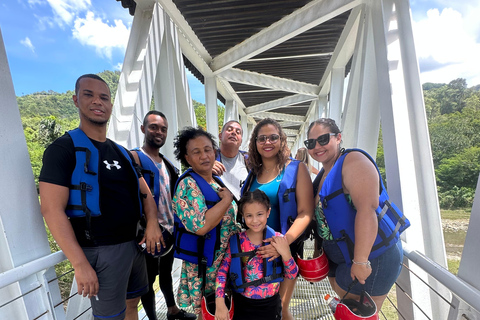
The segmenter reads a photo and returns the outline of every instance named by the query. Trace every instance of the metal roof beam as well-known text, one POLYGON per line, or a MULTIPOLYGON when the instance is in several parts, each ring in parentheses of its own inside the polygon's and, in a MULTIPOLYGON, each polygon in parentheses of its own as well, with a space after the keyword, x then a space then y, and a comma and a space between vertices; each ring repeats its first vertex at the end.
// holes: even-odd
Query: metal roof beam
POLYGON ((330 90, 330 84, 332 71, 334 67, 344 67, 348 62, 354 53, 358 30, 362 16, 364 6, 359 6, 353 9, 338 41, 336 47, 323 76, 320 82, 321 89, 320 94, 328 94, 330 90))
POLYGON ((298 134, 298 130, 290 129, 283 129, 284 133, 288 136, 297 136, 298 134))
POLYGON ((272 112, 262 112, 254 115, 256 116, 254 117, 263 119, 266 118, 271 118, 276 120, 279 121, 283 120, 284 121, 293 122, 297 123, 294 125, 298 125, 304 123, 306 119, 305 118, 304 116, 300 116, 284 114, 280 113, 272 112))
POLYGON ((253 115, 257 116, 257 113, 259 113, 279 108, 284 107, 303 102, 310 101, 317 99, 317 97, 310 96, 301 94, 297 94, 295 95, 286 97, 271 101, 270 101, 246 108, 245 111, 246 114, 251 116, 253 115))
POLYGON ((262 30, 248 39, 214 58, 210 64, 211 68, 214 73, 219 73, 261 53, 318 25, 356 6, 363 1, 359 0, 343 0, 329 1, 317 0, 311 2, 275 23, 269 27, 262 30))
POLYGON ((246 61, 250 62, 255 61, 266 61, 277 60, 296 59, 300 59, 316 57, 324 57, 333 55, 333 52, 330 52, 326 53, 308 54, 289 56, 270 57, 260 58, 251 58, 246 61))
POLYGON ((282 121, 278 121, 280 124, 282 128, 290 127, 294 126, 298 126, 299 124, 298 122, 282 121))
POLYGON ((298 81, 277 77, 254 72, 237 69, 228 69, 217 75, 231 82, 232 82, 277 90, 302 94, 317 96, 320 89, 319 86, 298 81))

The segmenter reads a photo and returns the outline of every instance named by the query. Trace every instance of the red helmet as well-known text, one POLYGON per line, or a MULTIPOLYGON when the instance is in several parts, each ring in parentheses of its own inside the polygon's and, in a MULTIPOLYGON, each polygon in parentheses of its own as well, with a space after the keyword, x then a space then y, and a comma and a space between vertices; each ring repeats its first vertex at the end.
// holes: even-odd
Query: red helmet
POLYGON ((323 250, 319 256, 311 259, 304 260, 297 256, 296 262, 298 266, 300 275, 307 281, 312 282, 318 282, 322 280, 328 276, 329 268, 328 259, 323 250))
POLYGON ((375 303, 367 292, 362 291, 359 301, 351 299, 343 299, 337 306, 335 311, 334 316, 336 320, 355 320, 359 319, 370 320, 379 320, 377 311, 377 307, 375 303))
MULTIPOLYGON (((202 298, 201 308, 202 316, 204 320, 214 320, 215 318, 214 313, 215 315, 215 293, 213 292, 209 294, 208 294, 202 298)), ((234 312, 234 308, 233 299, 232 299, 227 295, 225 295, 225 303, 229 311, 229 319, 232 320, 233 318, 234 312)))

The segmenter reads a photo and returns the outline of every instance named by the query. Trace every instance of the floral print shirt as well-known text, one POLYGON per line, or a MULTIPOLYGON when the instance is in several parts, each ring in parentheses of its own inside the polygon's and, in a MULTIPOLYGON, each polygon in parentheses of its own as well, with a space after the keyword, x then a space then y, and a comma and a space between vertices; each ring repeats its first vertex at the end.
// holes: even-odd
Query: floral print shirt
MULTIPOLYGON (((204 226, 205 222, 205 214, 208 209, 203 195, 198 185, 192 177, 186 177, 179 182, 177 188, 173 201, 173 208, 174 212, 184 223, 187 230, 191 232, 196 232, 204 226)), ((177 300, 179 307, 185 307, 193 306, 195 313, 199 314, 201 310, 201 286, 202 282, 198 275, 198 264, 183 261, 179 287, 178 286, 177 300)), ((232 200, 232 204, 228 209, 223 218, 220 233, 220 248, 215 253, 214 261, 211 267, 207 267, 207 275, 205 293, 213 292, 215 283, 216 274, 226 250, 230 236, 240 231, 240 226, 235 222, 237 209, 237 205, 232 200)), ((216 190, 221 187, 215 182, 210 185, 216 190)))
MULTIPOLYGON (((274 296, 279 290, 280 282, 274 283, 265 283, 258 286, 249 286, 241 294, 246 297, 253 299, 263 299, 274 296)), ((216 297, 225 297, 225 288, 228 277, 228 272, 230 268, 231 260, 232 260, 230 247, 229 245, 217 274, 216 283, 216 297)), ((247 264, 243 271, 246 280, 250 282, 258 279, 263 278, 263 259, 255 255, 247 264)), ((298 272, 298 268, 292 256, 288 261, 284 261, 284 276, 288 279, 294 279, 298 272)), ((252 251, 260 247, 262 245, 254 245, 249 239, 245 231, 239 234, 240 245, 242 252, 252 251)), ((282 236, 282 234, 276 231, 276 236, 282 236)))

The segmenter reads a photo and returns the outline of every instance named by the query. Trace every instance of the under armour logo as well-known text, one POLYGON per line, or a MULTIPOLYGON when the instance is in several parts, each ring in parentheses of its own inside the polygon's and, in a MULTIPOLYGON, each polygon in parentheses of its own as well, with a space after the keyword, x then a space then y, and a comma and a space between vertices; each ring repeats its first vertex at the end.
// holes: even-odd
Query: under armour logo
POLYGON ((110 170, 112 166, 116 168, 116 169, 120 169, 122 167, 118 164, 119 162, 115 160, 114 159, 113 164, 108 163, 107 159, 102 162, 105 164, 107 169, 110 170))

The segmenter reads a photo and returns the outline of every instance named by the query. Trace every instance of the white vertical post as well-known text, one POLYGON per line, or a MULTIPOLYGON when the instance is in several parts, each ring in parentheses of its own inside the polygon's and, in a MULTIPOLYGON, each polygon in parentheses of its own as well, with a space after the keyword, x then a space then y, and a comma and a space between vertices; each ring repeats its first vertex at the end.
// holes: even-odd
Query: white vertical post
POLYGON ((213 135, 214 137, 218 137, 218 120, 217 99, 216 76, 205 76, 205 87, 206 113, 206 117, 207 131, 213 135))
MULTIPOLYGON (((478 267, 480 264, 480 256, 478 253, 478 245, 480 241, 480 175, 477 183, 473 206, 471 212, 469 224, 458 272, 457 276, 477 289, 480 289, 480 274, 478 271, 478 267)), ((448 319, 450 320, 471 319, 478 319, 480 315, 480 310, 476 311, 462 301, 460 301, 454 296, 451 303, 456 307, 455 309, 451 308, 448 319)))
MULTIPOLYGON (((442 266, 446 266, 446 258, 443 237, 426 117, 414 45, 408 1, 384 0, 372 4, 372 15, 375 44, 375 55, 377 63, 378 95, 381 108, 382 128, 384 143, 386 172, 390 197, 406 214, 411 222, 411 226, 402 237, 406 242, 442 266)), ((448 307, 437 295, 418 279, 404 270, 397 281, 431 319, 442 319, 448 312, 448 307)), ((405 317, 410 319, 423 318, 423 313, 414 307, 398 289, 397 299, 400 310, 405 317)), ((409 264, 409 268, 429 284, 444 297, 449 297, 449 292, 414 264, 409 264)))
POLYGON ((167 119, 169 128, 166 142, 161 151, 162 151, 169 160, 174 161, 173 142, 175 135, 178 130, 178 122, 177 107, 175 74, 174 69, 177 62, 175 58, 175 49, 172 42, 171 35, 171 28, 175 28, 171 25, 171 21, 164 12, 165 32, 160 52, 159 62, 157 68, 157 75, 155 80, 154 95, 155 109, 164 113, 167 119))
POLYGON ((345 76, 345 67, 335 67, 332 71, 332 77, 330 93, 330 104, 329 117, 333 119, 338 123, 340 123, 342 111, 343 111, 343 96, 345 76))
MULTIPOLYGON (((7 58, 2 35, 0 30, 0 101, 3 101, 0 105, 0 146, 3 151, 0 157, 0 267, 0 273, 4 272, 47 255, 51 253, 38 201, 38 197, 28 151, 7 58)), ((54 311, 50 306, 61 301, 60 295, 56 281, 51 283, 49 289, 36 289, 24 297, 6 305, 1 309, 2 319, 31 319, 48 310, 45 319, 52 319, 56 316, 60 319, 65 319, 63 310, 54 311), (50 298, 45 292, 50 291, 50 298), (53 300, 53 304, 49 303, 49 299, 53 300)), ((0 289, 0 306, 39 286, 41 282, 35 274, 6 287, 0 289)), ((49 269, 45 275, 50 279, 55 278, 54 270, 49 269)))
POLYGON ((238 122, 238 113, 237 104, 235 100, 231 99, 227 100, 226 101, 225 106, 224 121, 224 125, 227 121, 232 120, 237 120, 238 122))

